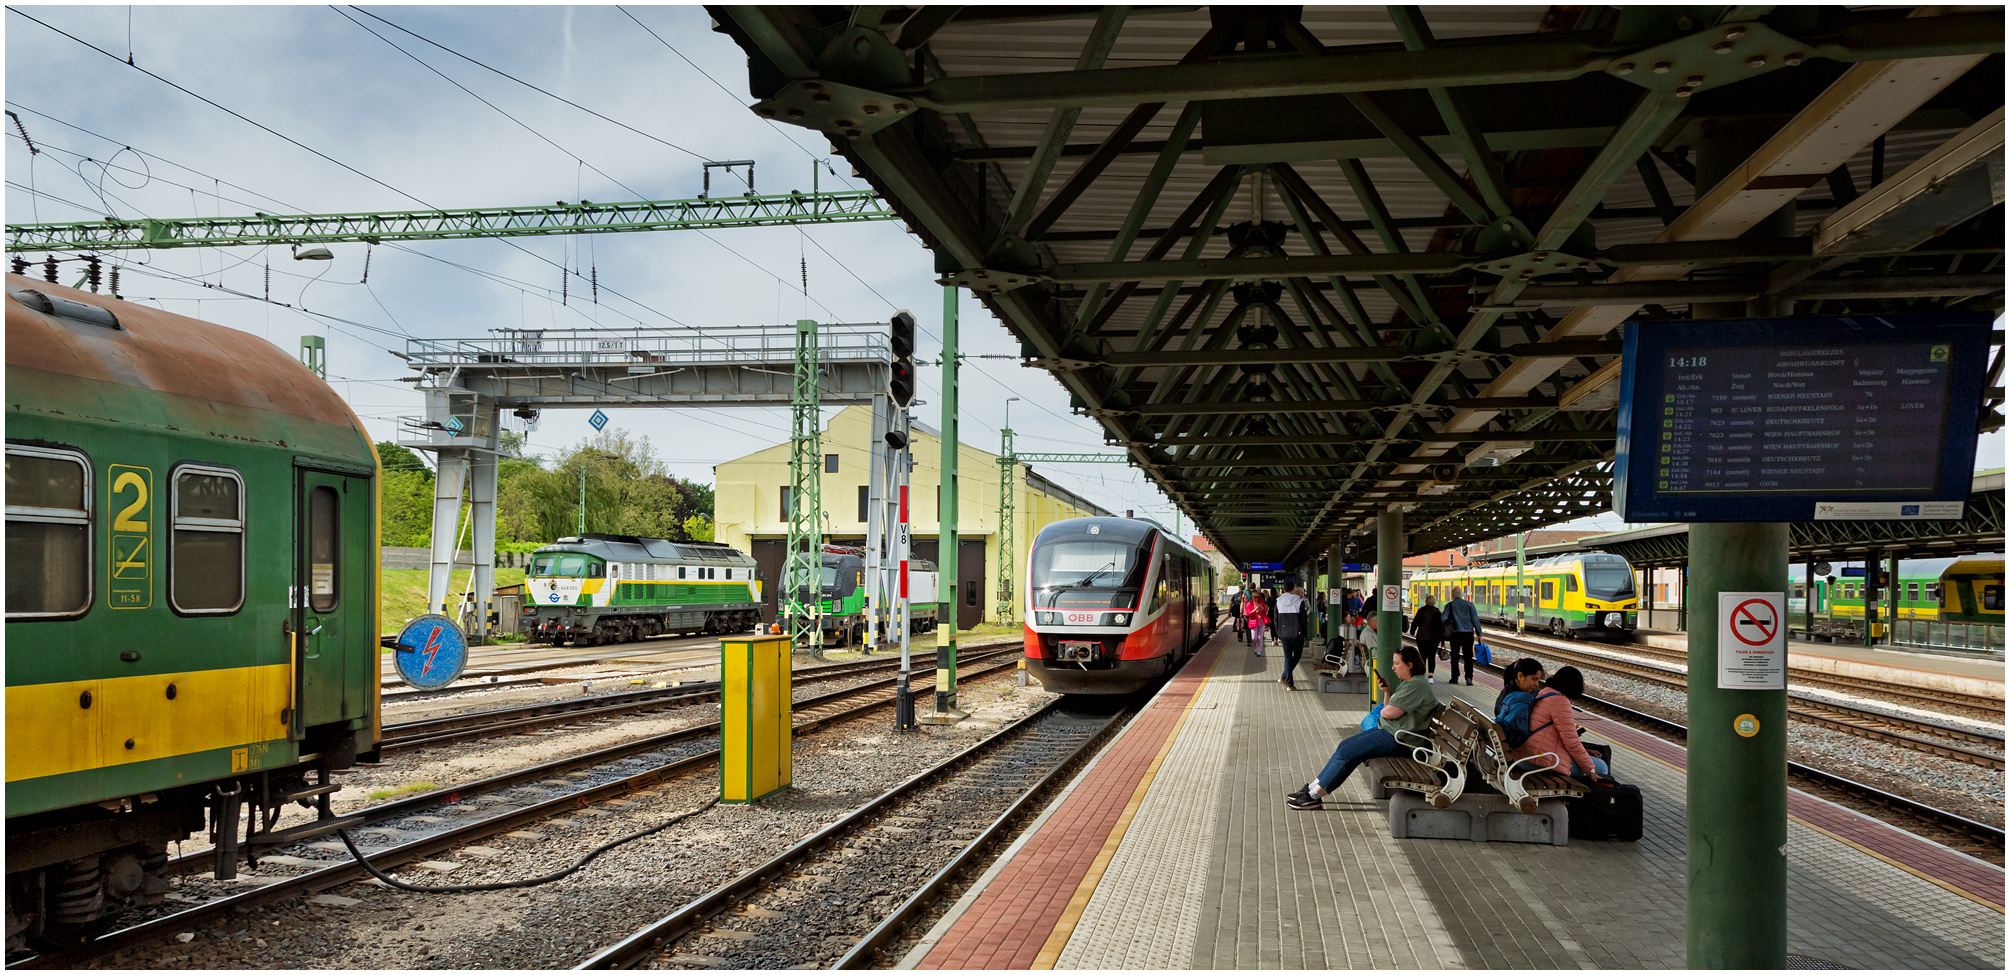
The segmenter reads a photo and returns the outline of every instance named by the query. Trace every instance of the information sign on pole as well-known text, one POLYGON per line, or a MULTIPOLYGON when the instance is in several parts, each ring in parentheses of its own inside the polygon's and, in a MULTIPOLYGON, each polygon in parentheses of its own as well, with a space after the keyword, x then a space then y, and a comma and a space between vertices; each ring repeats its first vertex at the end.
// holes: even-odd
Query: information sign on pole
POLYGON ((1719 592, 1718 672, 1717 688, 1736 690, 1785 690, 1788 652, 1785 630, 1785 595, 1781 592, 1719 592))
POLYGON ((1384 585, 1381 589, 1381 600, 1380 611, 1387 612, 1401 612, 1401 586, 1396 584, 1384 585))
POLYGON ((1970 496, 1979 411, 1993 317, 1979 312, 1929 315, 1631 323, 1626 324, 1614 471, 1613 509, 1628 522, 1788 522, 1822 520, 1958 521, 1970 496))

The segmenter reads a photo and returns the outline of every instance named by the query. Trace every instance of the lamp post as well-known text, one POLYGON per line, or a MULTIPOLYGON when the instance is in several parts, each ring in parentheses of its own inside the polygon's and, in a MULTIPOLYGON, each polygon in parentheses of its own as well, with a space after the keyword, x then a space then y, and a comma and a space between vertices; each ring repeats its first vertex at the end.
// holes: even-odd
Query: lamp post
POLYGON ((578 527, 577 534, 581 536, 585 534, 586 521, 585 517, 586 483, 587 465, 589 461, 617 461, 622 459, 616 455, 603 451, 583 450, 580 455, 578 518, 578 527))

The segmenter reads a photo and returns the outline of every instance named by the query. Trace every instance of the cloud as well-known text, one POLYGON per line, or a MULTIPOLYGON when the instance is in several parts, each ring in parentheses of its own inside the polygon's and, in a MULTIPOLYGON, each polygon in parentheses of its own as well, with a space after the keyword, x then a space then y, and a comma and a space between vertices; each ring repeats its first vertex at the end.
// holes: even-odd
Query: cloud
MULTIPOLYGON (((127 8, 31 5, 22 11, 115 53, 109 58, 9 12, 5 41, 8 101, 46 152, 30 158, 14 135, 7 157, 9 221, 93 220, 103 216, 94 166, 128 146, 148 156, 103 183, 104 200, 122 216, 362 212, 426 206, 459 207, 697 196, 703 159, 756 158, 758 190, 809 189, 812 165, 830 157, 821 135, 764 122, 747 110, 746 57, 697 7, 630 8, 693 67, 614 7, 377 7, 371 13, 466 55, 459 58, 360 13, 316 6, 132 7, 134 63, 304 144, 297 147, 125 65, 127 8), (640 136, 489 71, 492 67, 648 133, 640 136), (491 101, 493 109, 444 80, 414 57, 491 101)), ((815 318, 825 321, 883 322, 897 306, 913 309, 924 325, 923 356, 934 357, 943 301, 930 257, 897 222, 819 227, 426 242, 397 246, 337 244, 331 265, 296 264, 284 248, 119 252, 126 294, 267 338, 290 352, 303 334, 327 335, 330 375, 379 439, 393 437, 397 417, 420 412, 402 360, 403 337, 485 336, 498 327, 704 328, 815 318), (368 327, 347 326, 200 285, 204 282, 263 297, 269 264, 272 298, 294 303, 368 327), (600 280, 599 302, 578 278, 561 291, 562 267, 600 280), (805 260, 810 282, 808 301, 798 289, 805 260)), ((1006 396, 1021 396, 1011 418, 1022 450, 1101 450, 1099 428, 1070 412, 1061 386, 1008 360, 969 359, 961 379, 962 431, 968 443, 996 451, 1006 396)), ((679 475, 710 482, 710 464, 786 438, 786 410, 744 408, 708 410, 609 410, 615 423, 655 439, 679 475)), ((1170 519, 1171 509, 1137 471, 1115 465, 1043 466, 1040 472, 1112 509, 1135 508, 1170 519)), ((1018 344, 972 297, 961 295, 963 352, 1017 356, 1018 344)), ((586 411, 552 410, 531 440, 548 453, 587 436, 586 411)), ((923 370, 921 418, 936 424, 940 371, 923 370)), ((819 182, 863 187, 842 162, 819 182)))

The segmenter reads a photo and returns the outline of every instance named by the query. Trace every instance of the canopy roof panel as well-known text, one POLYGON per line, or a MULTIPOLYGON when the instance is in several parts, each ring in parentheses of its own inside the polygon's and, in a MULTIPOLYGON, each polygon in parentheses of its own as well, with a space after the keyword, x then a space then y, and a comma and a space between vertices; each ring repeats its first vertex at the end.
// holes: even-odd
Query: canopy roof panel
POLYGON ((2002 11, 1966 8, 1732 7, 760 7, 712 7, 720 28, 748 51, 755 112, 822 131, 934 252, 945 281, 972 288, 1020 341, 1028 366, 1046 369, 1219 548, 1238 561, 1308 561, 1394 504, 1409 509, 1410 549, 1423 552, 1608 510, 1619 327, 1628 320, 2002 308, 2002 11), (1930 166, 1944 193, 1903 192, 1904 176, 1930 166))

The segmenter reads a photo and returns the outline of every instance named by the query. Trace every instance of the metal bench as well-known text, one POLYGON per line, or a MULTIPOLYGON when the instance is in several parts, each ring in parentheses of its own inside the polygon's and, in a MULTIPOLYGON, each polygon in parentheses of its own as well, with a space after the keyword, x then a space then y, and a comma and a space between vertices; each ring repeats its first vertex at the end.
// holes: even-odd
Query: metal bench
POLYGON ((1323 658, 1329 666, 1318 669, 1320 691, 1324 693, 1370 693, 1372 680, 1367 673, 1366 661, 1371 658, 1364 643, 1338 638, 1342 648, 1332 649, 1332 643, 1323 658))
POLYGON ((1392 791, 1406 791, 1418 794, 1436 808, 1447 808, 1459 799, 1467 783, 1476 730, 1465 716, 1441 706, 1433 711, 1424 733, 1401 731, 1393 733, 1399 743, 1411 748, 1411 755, 1371 759, 1367 763, 1371 795, 1377 799, 1387 799, 1392 791))
POLYGON ((1478 746, 1474 752, 1475 769, 1488 784, 1505 796, 1511 804, 1524 813, 1535 813, 1544 799, 1570 799, 1585 795, 1589 789, 1559 771, 1564 763, 1562 757, 1551 751, 1532 756, 1536 761, 1547 760, 1547 764, 1514 770, 1518 760, 1513 758, 1504 733, 1494 721, 1464 701, 1454 700, 1449 706, 1465 716, 1478 731, 1478 746))

